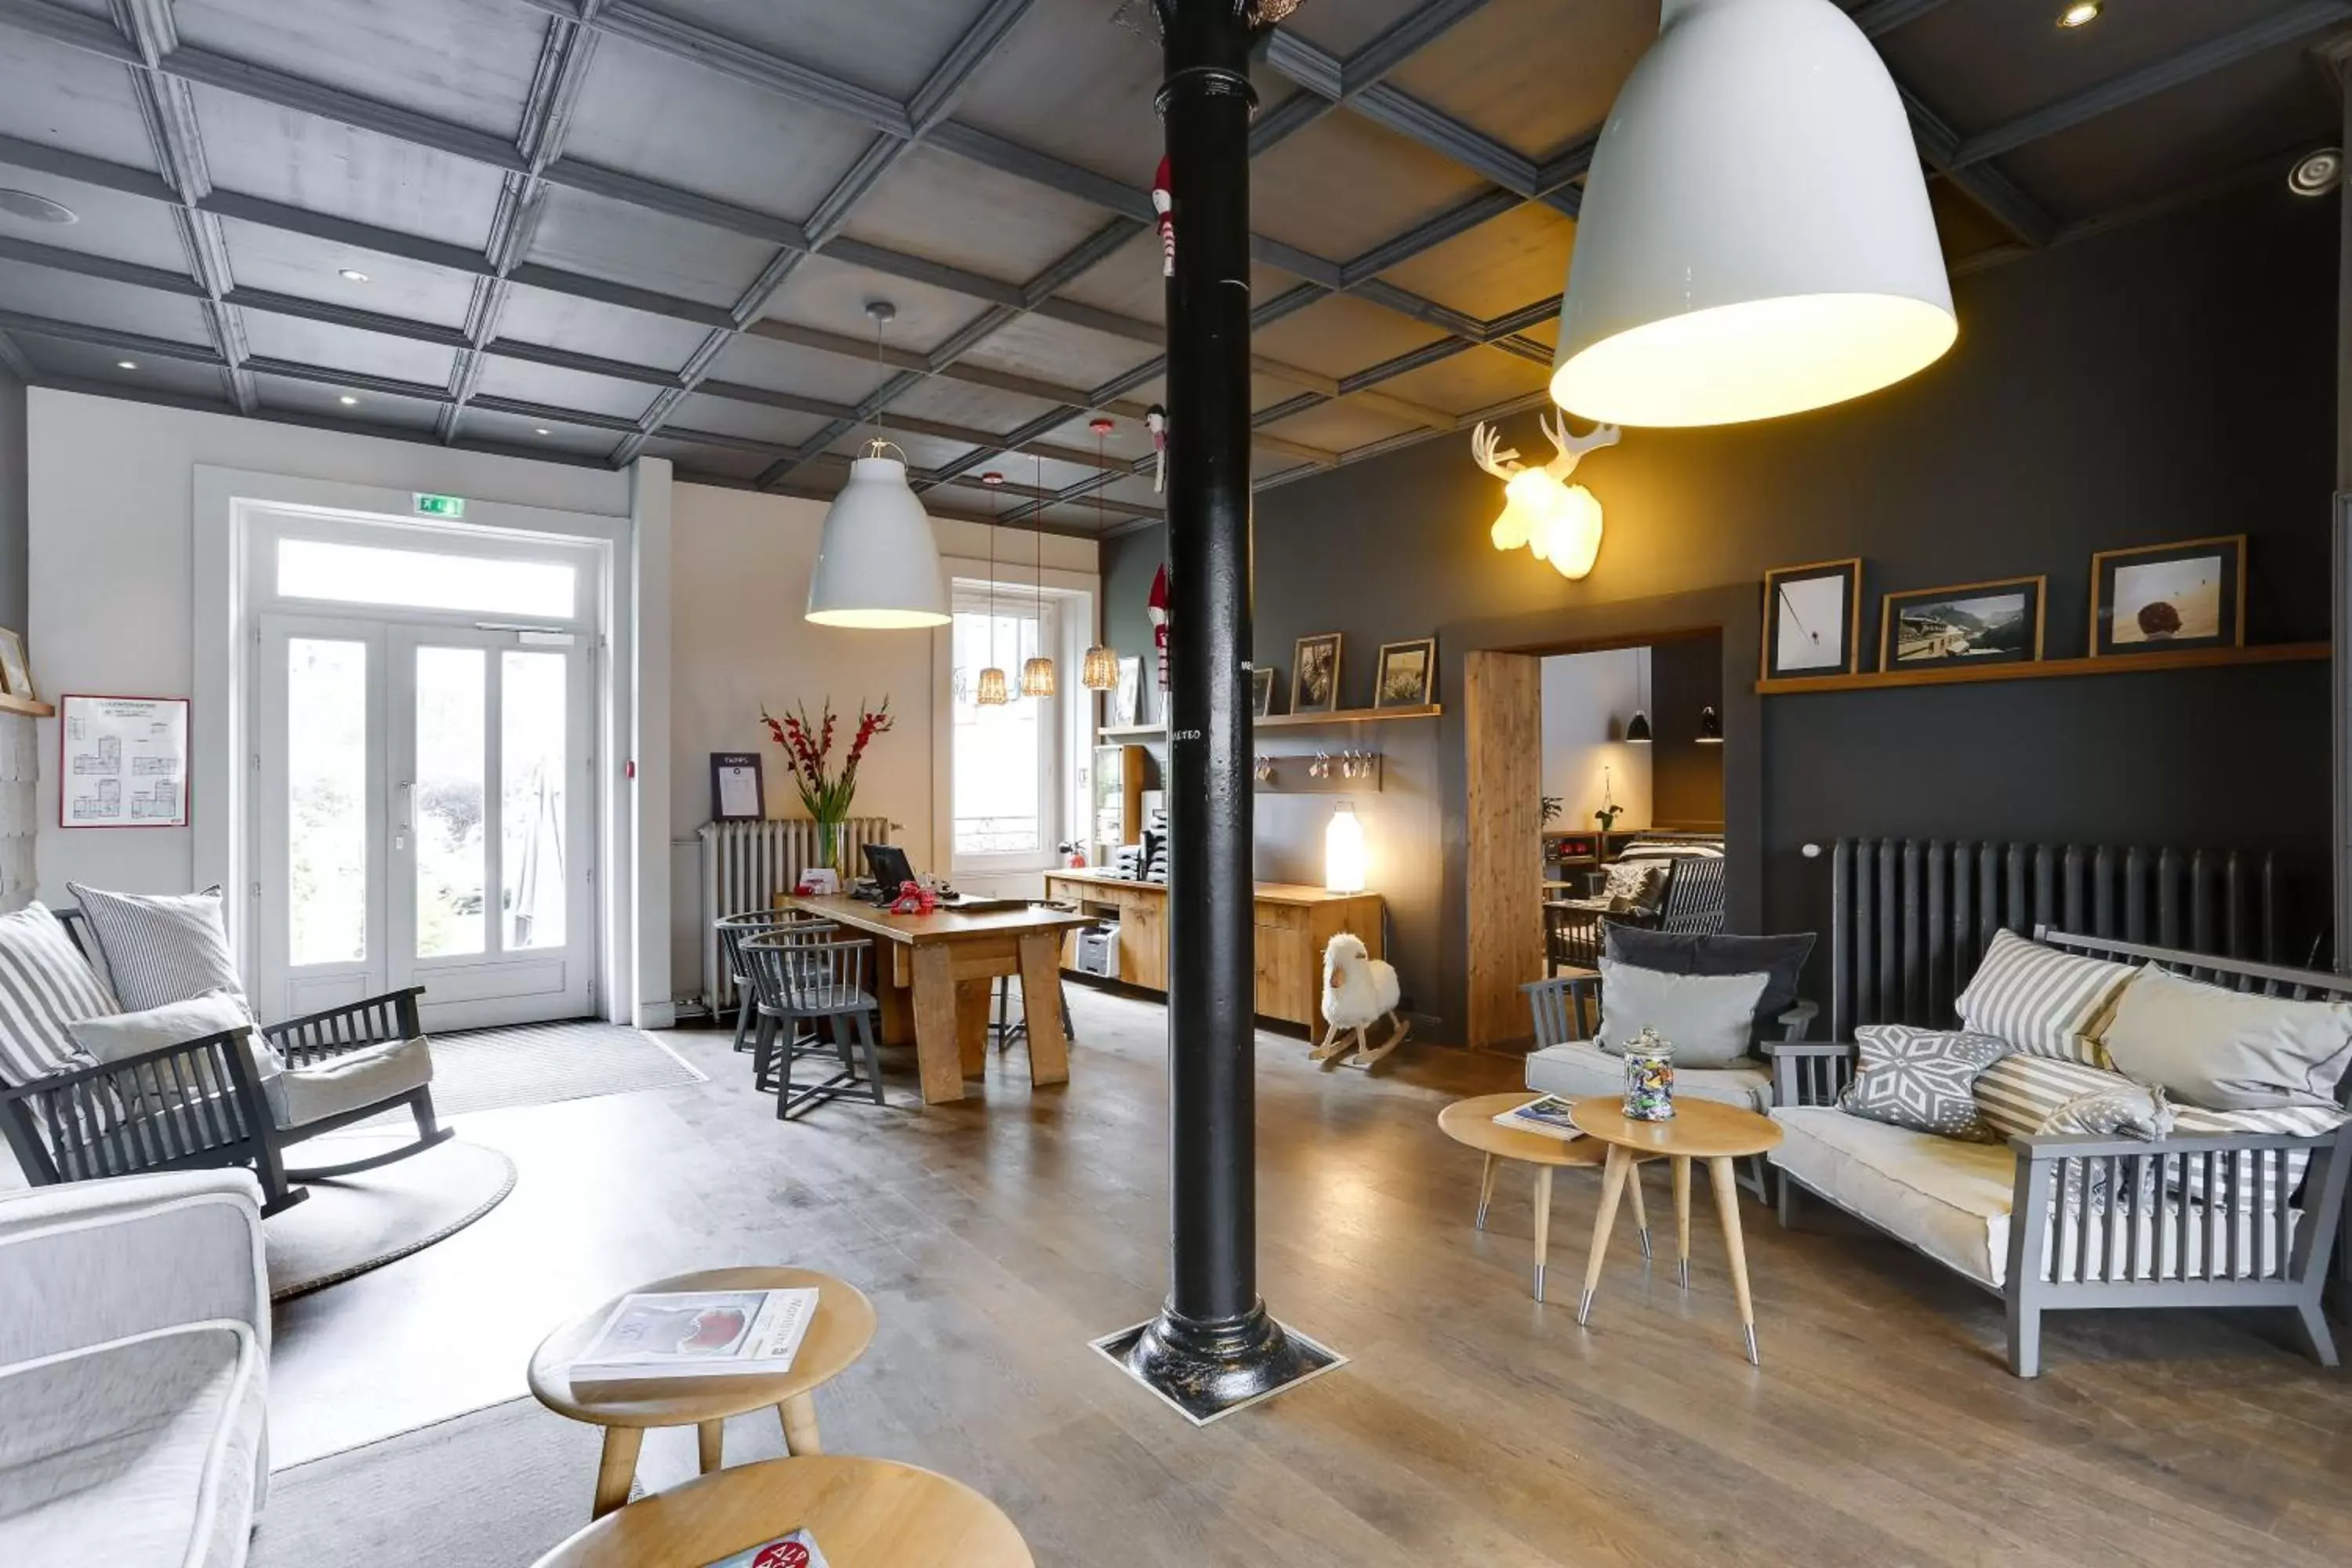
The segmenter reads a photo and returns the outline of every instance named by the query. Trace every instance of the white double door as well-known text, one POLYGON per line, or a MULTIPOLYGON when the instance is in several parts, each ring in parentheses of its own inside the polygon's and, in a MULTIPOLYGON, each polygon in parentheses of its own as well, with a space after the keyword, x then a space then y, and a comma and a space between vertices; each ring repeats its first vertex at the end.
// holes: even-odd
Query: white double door
POLYGON ((580 633, 504 630, 367 618, 262 616, 257 641, 255 909, 259 1015, 289 1018, 406 985, 423 985, 425 1026, 446 1029, 583 1016, 592 1011, 595 947, 591 751, 591 649, 580 633))

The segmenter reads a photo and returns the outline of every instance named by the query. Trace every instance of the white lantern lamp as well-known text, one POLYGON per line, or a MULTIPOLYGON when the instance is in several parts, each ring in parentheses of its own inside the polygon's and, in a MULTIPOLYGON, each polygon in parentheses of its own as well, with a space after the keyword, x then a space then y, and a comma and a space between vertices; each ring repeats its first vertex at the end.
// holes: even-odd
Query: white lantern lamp
POLYGON ((1363 891, 1366 885, 1366 847, 1362 825, 1349 800, 1338 801, 1325 834, 1326 889, 1332 892, 1355 893, 1363 891))

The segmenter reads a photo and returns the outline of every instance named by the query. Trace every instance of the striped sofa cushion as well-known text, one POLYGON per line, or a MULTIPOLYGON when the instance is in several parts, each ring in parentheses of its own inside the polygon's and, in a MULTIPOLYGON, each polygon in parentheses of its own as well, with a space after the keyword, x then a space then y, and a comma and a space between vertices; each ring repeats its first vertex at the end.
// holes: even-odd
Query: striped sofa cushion
POLYGON ((79 1050, 67 1026, 75 1021, 121 1011, 114 998, 51 911, 38 903, 0 918, 0 1086, 15 1087, 64 1068, 88 1066, 90 1059, 79 1050))
POLYGON ((2003 1037, 2021 1053, 2099 1065, 2105 1059, 2095 1034, 2134 970, 2131 966, 2069 953, 2020 937, 2004 930, 1996 932, 1969 984, 1955 1001, 1955 1009, 1969 1030, 2003 1037))
POLYGON ((68 883, 95 934, 114 990, 125 1010, 143 1011, 225 989, 242 1003, 245 995, 226 934, 219 888, 183 895, 151 895, 111 892, 68 883))
MULTIPOLYGON (((1994 1063, 1977 1077, 1974 1092, 1979 1116, 2005 1138, 2040 1131, 2053 1114, 2078 1095, 2129 1082, 2120 1074, 2067 1059, 2013 1055, 1994 1063)), ((2243 1110, 2218 1110, 2176 1104, 2175 1138, 2201 1138, 2255 1132, 2313 1136, 2330 1132, 2352 1115, 2337 1108, 2294 1107, 2243 1110)), ((2290 1194, 2300 1184, 2308 1162, 2307 1152, 2291 1152, 2284 1161, 2242 1151, 2225 1163, 2216 1160, 2213 1177, 2237 1208, 2275 1212, 2281 1174, 2290 1194)), ((2167 1177, 2175 1194, 2203 1202, 2207 1183, 2203 1158, 2174 1159, 2167 1177)))

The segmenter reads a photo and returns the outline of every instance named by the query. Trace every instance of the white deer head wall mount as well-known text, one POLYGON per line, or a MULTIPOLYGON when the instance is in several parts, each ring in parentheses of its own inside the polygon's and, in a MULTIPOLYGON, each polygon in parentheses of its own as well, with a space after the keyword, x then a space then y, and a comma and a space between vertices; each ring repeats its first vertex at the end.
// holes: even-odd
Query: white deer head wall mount
POLYGON ((1473 458, 1483 469, 1506 482, 1506 504, 1489 530, 1494 547, 1506 552, 1526 546, 1539 560, 1548 560, 1563 577, 1579 580, 1591 570, 1603 532, 1601 505, 1584 487, 1566 482, 1588 452, 1617 444, 1622 433, 1615 426, 1600 425, 1582 437, 1570 436, 1564 412, 1538 421, 1557 454, 1541 468, 1527 468, 1516 448, 1500 448, 1498 432, 1481 421, 1473 430, 1473 458))

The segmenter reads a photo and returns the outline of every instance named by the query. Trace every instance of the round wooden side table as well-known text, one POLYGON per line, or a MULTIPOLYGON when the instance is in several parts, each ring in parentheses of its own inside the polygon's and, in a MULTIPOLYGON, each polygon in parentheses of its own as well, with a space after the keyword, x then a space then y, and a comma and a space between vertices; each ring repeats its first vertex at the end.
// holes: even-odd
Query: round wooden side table
POLYGON ((541 1559, 535 1568, 699 1568, 796 1530, 805 1530, 835 1568, 886 1565, 889 1568, 1034 1568, 1034 1559, 1017 1530, 992 1501, 959 1481, 912 1466, 875 1458, 819 1456, 763 1461, 719 1472, 641 1500, 584 1528, 541 1559))
MULTIPOLYGON (((1538 1098, 1536 1091, 1524 1090, 1475 1097, 1454 1102, 1442 1109, 1438 1120, 1441 1131, 1454 1141, 1482 1152, 1484 1159, 1475 1225, 1485 1230, 1499 1161, 1522 1163, 1535 1168, 1533 1294, 1539 1302, 1543 1300, 1553 1170, 1559 1167, 1594 1167, 1603 1164, 1608 1147, 1591 1136, 1565 1141, 1499 1125, 1492 1118, 1538 1098)), ((1644 1257, 1650 1254, 1650 1239, 1639 1182, 1624 1184, 1644 1257)), ((1607 1196, 1612 1207, 1620 1199, 1612 1189, 1607 1196)))
POLYGON ((782 1373, 663 1379, 572 1386, 570 1365, 584 1351, 622 1299, 618 1296, 554 1331, 535 1351, 529 1365, 529 1386, 540 1402, 561 1415, 605 1428, 591 1519, 603 1517, 626 1504, 646 1427, 695 1426, 701 1469, 706 1475, 721 1468, 723 1423, 728 1417, 776 1405, 788 1453, 800 1457, 822 1452, 812 1392, 853 1363, 866 1350, 876 1329, 876 1313, 865 1295, 853 1285, 817 1271, 785 1268, 731 1268, 694 1272, 655 1281, 625 1294, 814 1288, 819 1291, 818 1306, 789 1370, 782 1373))
POLYGON ((1735 1179, 1735 1161, 1767 1152, 1782 1142, 1782 1128, 1769 1117, 1717 1102, 1678 1096, 1674 1118, 1659 1122, 1627 1119, 1618 1098, 1591 1097, 1572 1101, 1571 1117, 1579 1127, 1607 1147, 1602 1200, 1597 1215, 1577 1317, 1580 1326, 1589 1321, 1610 1236, 1618 1187, 1626 1183, 1637 1160, 1664 1158, 1672 1161, 1677 1230, 1677 1284, 1688 1290, 1690 1167, 1695 1159, 1706 1163, 1723 1233, 1747 1356, 1752 1365, 1760 1365, 1735 1179))

